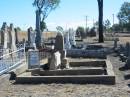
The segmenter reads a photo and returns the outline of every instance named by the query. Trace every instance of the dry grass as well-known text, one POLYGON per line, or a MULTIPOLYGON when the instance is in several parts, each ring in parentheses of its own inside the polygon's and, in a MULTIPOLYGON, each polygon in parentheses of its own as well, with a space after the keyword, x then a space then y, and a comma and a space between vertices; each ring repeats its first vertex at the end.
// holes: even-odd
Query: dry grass
MULTIPOLYGON (((57 33, 55 32, 43 32, 42 35, 43 38, 45 39, 53 37, 56 37, 57 33)), ((23 31, 25 32, 22 31, 18 33, 18 37, 19 41, 22 41, 23 39, 27 40, 28 39, 27 32, 23 31)))
POLYGON ((130 42, 130 37, 119 37, 120 42, 121 44, 125 44, 126 42, 130 42))

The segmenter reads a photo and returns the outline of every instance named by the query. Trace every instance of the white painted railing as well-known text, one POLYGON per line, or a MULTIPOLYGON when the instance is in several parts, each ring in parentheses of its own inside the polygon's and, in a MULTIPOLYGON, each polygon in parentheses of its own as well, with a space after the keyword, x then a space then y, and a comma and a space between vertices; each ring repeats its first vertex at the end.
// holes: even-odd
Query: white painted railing
POLYGON ((3 53, 1 57, 0 55, 0 75, 4 74, 4 73, 8 72, 13 69, 20 65, 24 62, 25 62, 25 46, 21 48, 17 48, 19 49, 15 51, 3 50, 2 54, 3 53), (10 52, 11 53, 6 53, 6 52, 10 52))

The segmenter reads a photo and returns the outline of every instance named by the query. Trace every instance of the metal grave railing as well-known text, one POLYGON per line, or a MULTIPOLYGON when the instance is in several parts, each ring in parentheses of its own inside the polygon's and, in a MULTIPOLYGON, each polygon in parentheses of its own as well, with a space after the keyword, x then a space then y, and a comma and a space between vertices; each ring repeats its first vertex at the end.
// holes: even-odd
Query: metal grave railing
POLYGON ((24 61, 25 63, 25 57, 26 59, 25 52, 25 47, 20 47, 19 49, 18 47, 16 51, 11 51, 8 49, 0 50, 0 54, 1 52, 0 57, 0 75, 1 75, 8 72, 13 69, 17 67, 23 63, 24 61), (6 53, 7 52, 9 53, 6 53))

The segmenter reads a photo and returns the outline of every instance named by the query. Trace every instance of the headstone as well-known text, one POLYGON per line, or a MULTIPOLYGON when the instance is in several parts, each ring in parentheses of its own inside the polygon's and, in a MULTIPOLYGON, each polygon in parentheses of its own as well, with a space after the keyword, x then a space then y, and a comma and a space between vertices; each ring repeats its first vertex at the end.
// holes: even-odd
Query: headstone
POLYGON ((128 41, 126 44, 126 54, 125 54, 127 57, 130 56, 130 43, 128 41))
POLYGON ((12 39, 11 42, 12 40, 11 44, 12 42, 11 49, 11 50, 15 50, 13 51, 17 50, 16 45, 16 39, 15 32, 13 24, 10 24, 10 30, 11 36, 8 37, 11 37, 12 35, 12 39))
POLYGON ((28 43, 30 44, 31 41, 30 36, 30 28, 28 28, 28 43))
POLYGON ((28 69, 39 68, 40 66, 39 52, 38 50, 29 50, 28 53, 28 69))
POLYGON ((8 28, 6 22, 4 22, 1 29, 1 51, 2 49, 1 55, 3 55, 9 53, 8 44, 8 28))
POLYGON ((76 46, 75 37, 75 33, 73 29, 69 29, 69 37, 70 35, 69 39, 70 37, 69 41, 70 39, 70 44, 74 46, 75 44, 76 46))
POLYGON ((65 49, 71 49, 71 46, 69 38, 69 32, 66 32, 64 36, 64 41, 65 49))
POLYGON ((56 52, 52 55, 50 65, 50 70, 54 70, 58 69, 59 66, 60 68, 61 62, 61 54, 58 52, 56 52))
POLYGON ((58 33, 55 40, 55 50, 58 51, 62 51, 64 48, 64 39, 62 34, 60 33, 58 33))
POLYGON ((127 69, 130 69, 130 43, 128 41, 126 44, 126 54, 127 58, 125 66, 127 69))
POLYGON ((30 47, 34 47, 35 50, 36 48, 35 40, 36 36, 35 31, 34 32, 31 26, 28 30, 28 40, 30 47))
POLYGON ((116 49, 118 45, 117 46, 118 40, 119 39, 115 39, 114 42, 114 49, 116 49))
POLYGON ((1 45, 4 46, 4 35, 6 24, 6 22, 4 22, 1 29, 1 45))
POLYGON ((7 49, 8 47, 8 28, 6 23, 3 23, 4 36, 4 49, 7 49))
POLYGON ((17 28, 13 29, 15 30, 15 35, 16 39, 15 44, 18 44, 19 42, 18 37, 18 33, 19 33, 17 28))

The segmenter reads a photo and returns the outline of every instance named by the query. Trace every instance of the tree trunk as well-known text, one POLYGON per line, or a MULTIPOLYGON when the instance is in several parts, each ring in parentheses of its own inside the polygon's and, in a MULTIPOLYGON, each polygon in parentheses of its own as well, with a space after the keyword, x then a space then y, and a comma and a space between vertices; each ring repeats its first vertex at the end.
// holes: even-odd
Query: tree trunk
POLYGON ((96 0, 98 1, 99 15, 99 43, 103 43, 104 42, 103 29, 103 0, 96 0))

